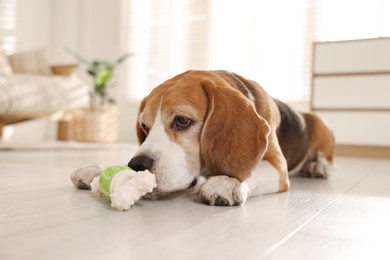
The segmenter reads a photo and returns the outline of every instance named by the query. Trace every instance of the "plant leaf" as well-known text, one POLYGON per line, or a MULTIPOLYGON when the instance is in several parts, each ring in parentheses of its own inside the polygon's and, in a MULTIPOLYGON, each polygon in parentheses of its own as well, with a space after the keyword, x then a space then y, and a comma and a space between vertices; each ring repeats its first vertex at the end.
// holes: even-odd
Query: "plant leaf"
POLYGON ((96 85, 98 89, 103 88, 103 86, 105 86, 108 81, 112 76, 113 73, 112 68, 109 68, 105 69, 100 70, 96 76, 95 82, 95 86, 96 85))
POLYGON ((133 56, 133 53, 127 53, 123 55, 117 59, 115 63, 119 65, 120 64, 125 61, 128 57, 133 56))
POLYGON ((71 55, 77 60, 81 63, 88 65, 89 65, 90 62, 74 51, 67 47, 65 47, 65 51, 69 53, 71 55))
POLYGON ((107 102, 111 104, 116 104, 116 103, 115 99, 114 99, 110 97, 110 98, 107 99, 107 102))
POLYGON ((96 76, 96 72, 94 70, 90 69, 87 70, 87 71, 89 75, 94 76, 96 76))

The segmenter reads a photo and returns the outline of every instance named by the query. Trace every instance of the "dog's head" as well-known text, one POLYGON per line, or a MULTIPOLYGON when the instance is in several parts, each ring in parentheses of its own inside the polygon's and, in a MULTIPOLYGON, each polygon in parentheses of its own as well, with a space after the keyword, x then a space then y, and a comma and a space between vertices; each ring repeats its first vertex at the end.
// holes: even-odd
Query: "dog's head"
POLYGON ((240 92, 230 86, 228 82, 216 73, 203 71, 188 71, 173 78, 156 87, 140 104, 137 126, 137 133, 140 146, 134 157, 129 161, 129 166, 136 170, 143 170, 148 169, 156 176, 157 186, 157 192, 170 192, 187 189, 195 185, 198 178, 202 172, 210 172, 214 174, 223 174, 243 180, 248 176, 264 154, 267 147, 267 139, 270 129, 266 121, 256 113, 253 103, 240 92))

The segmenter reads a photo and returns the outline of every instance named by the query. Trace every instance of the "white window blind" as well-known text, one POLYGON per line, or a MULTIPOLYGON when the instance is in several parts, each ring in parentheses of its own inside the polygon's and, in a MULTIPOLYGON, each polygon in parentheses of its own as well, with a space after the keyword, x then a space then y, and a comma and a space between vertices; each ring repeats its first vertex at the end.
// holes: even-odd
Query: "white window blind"
POLYGON ((15 34, 17 18, 17 0, 0 0, 0 47, 5 50, 6 53, 10 53, 14 52, 16 39, 14 34, 15 34))
POLYGON ((316 0, 315 14, 316 20, 313 26, 315 31, 315 41, 333 41, 372 38, 390 36, 390 0, 316 0))
POLYGON ((145 95, 154 87, 173 76, 186 70, 195 68, 201 69, 207 66, 207 0, 129 0, 129 11, 128 30, 129 34, 128 43, 129 51, 135 54, 128 67, 128 74, 129 96, 132 100, 141 98, 145 95))
POLYGON ((306 0, 296 0, 292 1, 282 0, 265 1, 247 0, 233 0, 228 1, 212 1, 211 22, 212 32, 210 50, 210 67, 214 69, 228 69, 241 74, 245 77, 255 80, 259 83, 273 96, 286 101, 308 99, 309 93, 309 80, 311 37, 308 33, 306 27, 309 17, 310 2, 306 0))
POLYGON ((308 101, 310 94, 312 54, 312 45, 314 41, 329 41, 390 36, 390 0, 274 0, 270 1, 250 0, 129 0, 128 40, 129 51, 137 53, 130 63, 128 77, 129 94, 130 98, 140 99, 154 87, 176 74, 189 69, 220 69, 231 70, 260 83, 272 96, 287 101, 308 101))

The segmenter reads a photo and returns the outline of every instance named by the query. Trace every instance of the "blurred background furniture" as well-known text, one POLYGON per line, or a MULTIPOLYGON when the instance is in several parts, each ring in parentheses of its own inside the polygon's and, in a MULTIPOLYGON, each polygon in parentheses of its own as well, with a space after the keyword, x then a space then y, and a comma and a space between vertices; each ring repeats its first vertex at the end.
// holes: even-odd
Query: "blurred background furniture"
MULTIPOLYGON (((77 65, 72 64, 51 66, 48 65, 45 58, 44 50, 39 49, 31 51, 16 54, 6 57, 0 50, 0 137, 1 137, 5 126, 39 118, 50 117, 60 121, 59 128, 66 126, 67 119, 61 115, 66 112, 88 105, 89 99, 89 90, 88 85, 75 75, 74 72, 77 65)), ((63 133, 64 129, 57 130, 63 133)))
POLYGON ((380 153, 386 153, 390 156, 390 59, 390 38, 375 38, 358 40, 329 42, 318 42, 314 44, 314 56, 312 90, 312 110, 321 115, 329 124, 334 131, 339 148, 348 148, 358 150, 365 150, 370 153, 376 150, 380 153))

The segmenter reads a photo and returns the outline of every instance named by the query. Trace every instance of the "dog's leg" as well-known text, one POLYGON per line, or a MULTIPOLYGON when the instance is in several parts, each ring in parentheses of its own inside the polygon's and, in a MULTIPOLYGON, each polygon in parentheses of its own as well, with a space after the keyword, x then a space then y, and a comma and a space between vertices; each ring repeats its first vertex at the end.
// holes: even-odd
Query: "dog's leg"
POLYGON ((331 130, 326 124, 319 116, 314 114, 308 113, 309 114, 304 114, 306 125, 309 126, 308 131, 311 141, 313 145, 309 154, 304 163, 298 175, 305 177, 318 178, 326 178, 329 176, 331 165, 333 161, 333 157, 335 142, 335 138, 331 130))
POLYGON ((249 186, 249 197, 257 196, 267 194, 276 193, 281 191, 285 191, 281 186, 289 185, 289 181, 287 177, 287 184, 281 182, 281 176, 279 172, 272 164, 267 161, 262 161, 256 168, 252 174, 251 177, 246 180, 249 186))
POLYGON ((98 176, 102 173, 103 169, 101 166, 93 165, 86 165, 88 166, 84 166, 77 169, 72 173, 70 177, 72 182, 76 188, 81 189, 90 189, 91 187, 90 185, 94 177, 98 176))
POLYGON ((323 153, 317 152, 315 152, 315 156, 310 158, 307 160, 298 174, 298 175, 303 177, 320 178, 326 178, 329 176, 330 172, 331 164, 326 158, 323 153))
POLYGON ((199 195, 203 202, 207 204, 221 206, 232 206, 244 204, 249 197, 278 192, 280 191, 280 173, 267 161, 262 161, 252 173, 250 177, 243 182, 241 182, 235 178, 230 177, 223 175, 209 177, 206 181, 200 188, 199 195))

